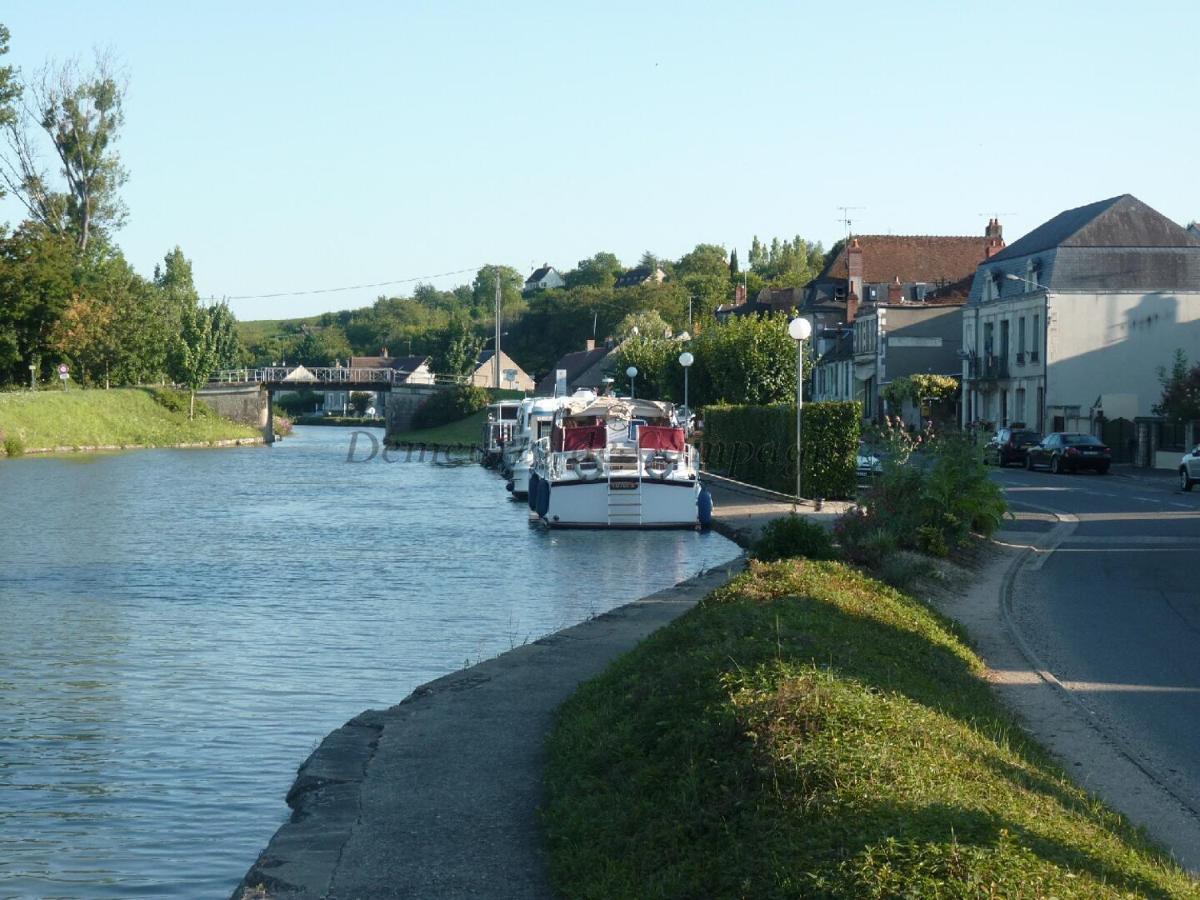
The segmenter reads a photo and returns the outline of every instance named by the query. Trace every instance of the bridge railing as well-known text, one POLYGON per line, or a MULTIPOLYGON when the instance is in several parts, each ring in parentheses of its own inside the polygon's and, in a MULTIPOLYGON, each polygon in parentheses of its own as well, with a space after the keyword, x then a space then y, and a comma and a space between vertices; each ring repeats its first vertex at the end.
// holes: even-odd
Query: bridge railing
POLYGON ((448 385, 472 383, 471 376, 444 375, 408 372, 385 368, 271 366, 259 368, 226 369, 214 372, 209 379, 209 384, 236 384, 261 383, 295 385, 298 390, 303 387, 376 384, 390 386, 398 384, 429 385, 448 385))

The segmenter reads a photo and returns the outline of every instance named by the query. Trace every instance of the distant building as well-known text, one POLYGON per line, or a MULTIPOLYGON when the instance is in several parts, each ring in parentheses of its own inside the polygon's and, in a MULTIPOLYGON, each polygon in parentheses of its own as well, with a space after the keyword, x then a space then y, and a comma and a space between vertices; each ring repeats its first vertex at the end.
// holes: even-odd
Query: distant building
POLYGON ((626 288, 639 286, 652 283, 661 284, 665 278, 665 273, 660 267, 652 269, 646 265, 626 271, 617 277, 614 286, 616 288, 626 288))
POLYGON ((472 385, 487 388, 500 388, 525 391, 532 391, 535 386, 533 379, 502 350, 500 354, 500 364, 501 380, 499 385, 495 384, 494 350, 488 349, 480 353, 470 379, 472 385), (515 377, 508 379, 505 374, 510 372, 515 377))
MULTIPOLYGON (((432 384, 436 380, 430 368, 431 357, 425 356, 390 357, 386 348, 382 348, 381 355, 366 357, 351 357, 346 366, 350 369, 379 369, 390 368, 396 371, 395 383, 420 384, 432 384)), ((327 413, 338 413, 350 408, 349 392, 341 391, 327 391, 325 395, 324 408, 327 413)), ((387 392, 373 392, 371 406, 375 408, 377 415, 384 416, 387 392)))
POLYGON ((543 263, 542 267, 537 268, 525 281, 523 287, 523 293, 527 294, 542 290, 566 287, 566 281, 558 271, 547 263, 543 263))
POLYGON ((597 348, 595 339, 588 339, 584 350, 568 353, 557 361, 551 371, 536 384, 536 395, 553 396, 555 392, 557 370, 566 370, 567 393, 572 393, 579 388, 597 389, 601 387, 603 378, 611 373, 614 364, 611 358, 614 349, 611 343, 597 348))
MULTIPOLYGON (((963 321, 964 424, 982 420, 999 427, 1021 421, 1040 431, 1080 431, 1098 433, 1120 455, 1130 442, 1109 437, 1109 426, 1124 419, 1128 433, 1138 417, 1149 417, 1162 392, 1157 369, 1170 365, 1177 349, 1193 360, 1200 359, 1200 238, 1127 193, 1058 214, 977 267, 963 321)), ((1151 438, 1141 464, 1154 465, 1156 448, 1151 438)), ((1182 435, 1171 440, 1172 451, 1186 442, 1182 435)))

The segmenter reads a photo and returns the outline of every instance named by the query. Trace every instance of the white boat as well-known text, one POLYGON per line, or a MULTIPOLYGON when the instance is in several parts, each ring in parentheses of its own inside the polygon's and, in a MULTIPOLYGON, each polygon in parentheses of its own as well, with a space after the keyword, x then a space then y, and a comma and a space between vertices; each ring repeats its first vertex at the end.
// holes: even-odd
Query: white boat
POLYGON ((570 399, 556 412, 550 436, 536 442, 528 499, 531 509, 551 527, 654 528, 707 526, 711 520, 711 499, 698 480, 698 450, 687 442, 685 429, 671 403, 603 396, 591 399, 570 399))
POLYGON ((580 390, 569 397, 560 396, 536 398, 528 398, 521 403, 510 443, 506 449, 505 457, 509 480, 506 487, 517 498, 523 499, 527 497, 529 480, 534 458, 534 447, 539 440, 550 437, 555 413, 570 401, 594 401, 597 395, 591 390, 580 390))
POLYGON ((487 406, 487 419, 483 426, 481 438, 481 461, 488 467, 501 463, 504 449, 511 441, 516 422, 519 401, 498 401, 487 406))

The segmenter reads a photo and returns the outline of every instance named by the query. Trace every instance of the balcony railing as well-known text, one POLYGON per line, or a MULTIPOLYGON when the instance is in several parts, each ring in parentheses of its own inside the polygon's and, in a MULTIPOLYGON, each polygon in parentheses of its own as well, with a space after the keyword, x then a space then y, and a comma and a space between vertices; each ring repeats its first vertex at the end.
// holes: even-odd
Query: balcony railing
POLYGON ((1007 358, 994 355, 985 355, 970 360, 970 377, 975 380, 992 380, 1009 378, 1009 366, 1007 358))

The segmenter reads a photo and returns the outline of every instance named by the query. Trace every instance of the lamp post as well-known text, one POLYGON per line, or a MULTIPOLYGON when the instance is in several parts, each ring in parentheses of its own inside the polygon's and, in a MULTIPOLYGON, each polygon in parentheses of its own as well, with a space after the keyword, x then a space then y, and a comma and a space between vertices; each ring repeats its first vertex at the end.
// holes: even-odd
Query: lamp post
POLYGON ((626 370, 626 374, 630 380, 630 400, 635 399, 635 387, 636 377, 638 373, 638 369, 634 366, 630 365, 626 370))
POLYGON ((1030 291, 1041 291, 1043 295, 1042 328, 1042 349, 1041 368, 1042 394, 1041 403, 1038 409, 1038 431, 1044 433, 1046 429, 1048 404, 1048 371, 1049 359, 1048 336, 1049 304, 1050 288, 1034 280, 1022 277, 1013 273, 1005 273, 1005 279, 1024 283, 1030 291))
POLYGON ((694 362, 694 356, 690 352, 684 351, 678 358, 679 364, 684 368, 684 400, 683 407, 688 410, 688 376, 689 370, 694 362))
POLYGON ((812 329, 811 323, 806 318, 798 317, 788 323, 788 333, 796 341, 796 447, 797 451, 796 462, 796 496, 798 500, 802 495, 802 430, 804 342, 810 337, 812 329))

